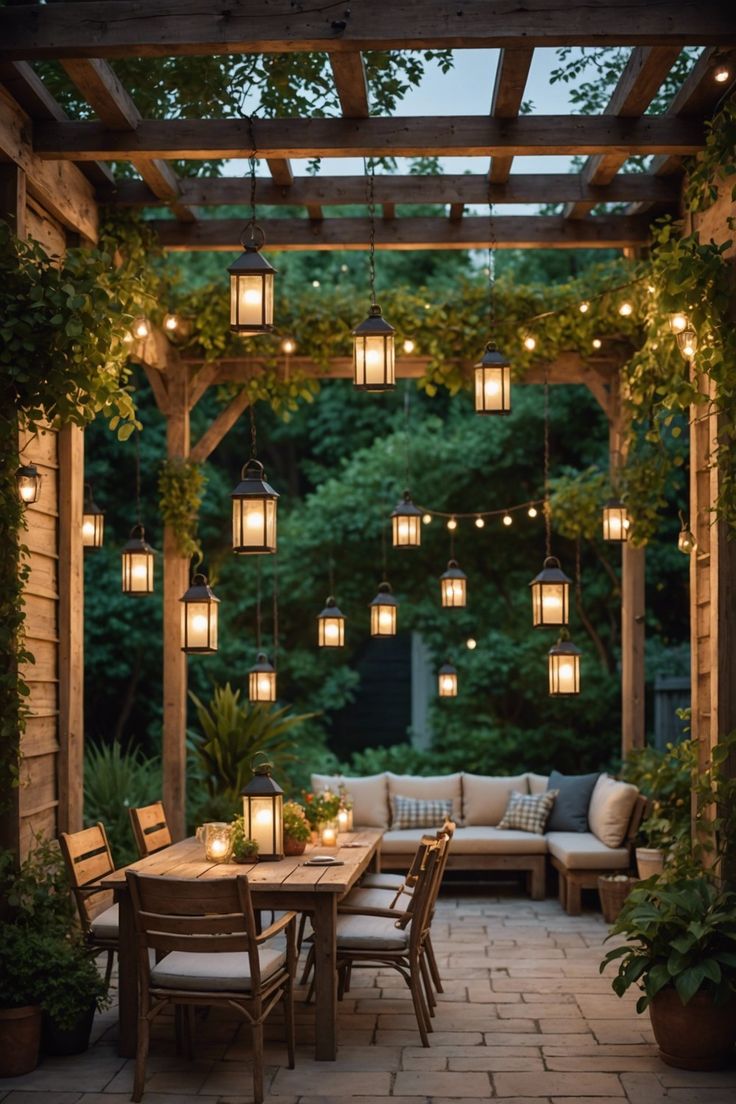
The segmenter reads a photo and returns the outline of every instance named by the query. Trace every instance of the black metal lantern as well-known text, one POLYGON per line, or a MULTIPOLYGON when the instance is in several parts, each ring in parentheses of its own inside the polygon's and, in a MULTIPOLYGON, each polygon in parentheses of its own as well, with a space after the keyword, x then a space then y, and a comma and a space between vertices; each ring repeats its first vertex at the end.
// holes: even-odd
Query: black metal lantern
POLYGON ((256 663, 249 671, 249 702, 276 702, 276 673, 275 669, 268 659, 265 653, 259 652, 256 658, 256 663))
POLYGON ((571 579, 561 570, 559 560, 555 557, 549 556, 544 559, 543 569, 530 583, 532 602, 533 626, 539 627, 567 625, 569 621, 569 595, 571 579))
POLYGON ((439 668, 438 675, 438 693, 440 697, 452 697, 457 696, 458 690, 458 681, 457 672, 453 665, 447 662, 439 668))
POLYGON ((392 523, 392 534, 393 548, 418 548, 421 544, 422 511, 413 504, 409 491, 405 490, 402 499, 393 510, 391 515, 392 523))
POLYGON ((354 386, 359 389, 378 392, 393 389, 395 385, 395 361, 394 328, 383 318, 380 306, 374 303, 371 307, 368 318, 353 329, 353 346, 354 386))
POLYGON ((467 576, 459 567, 457 561, 451 559, 448 563, 446 571, 440 576, 441 598, 441 606, 447 608, 465 608, 467 601, 467 576))
POLYGON ((619 499, 611 499, 605 505, 603 511, 603 539, 608 541, 621 543, 629 540, 630 520, 625 506, 619 499))
POLYGON ((548 650, 549 694, 555 696, 569 696, 579 694, 580 690, 580 662, 581 650, 569 641, 565 640, 560 640, 548 650))
POLYGON ((510 363, 492 340, 486 346, 481 360, 474 368, 475 394, 475 412, 482 414, 507 414, 511 411, 510 363))
POLYGON ((192 583, 180 600, 182 604, 181 650, 189 654, 205 654, 217 652, 218 647, 218 612, 219 600, 209 586, 206 575, 197 572, 194 577, 192 583))
POLYGON ((277 501, 279 496, 267 482, 263 466, 257 459, 250 459, 241 470, 241 480, 232 493, 232 536, 233 550, 240 554, 263 553, 275 553, 277 545, 277 501))
POLYGON ((123 548, 122 553, 122 589, 124 593, 139 596, 153 593, 154 587, 154 549, 145 541, 145 530, 141 524, 137 524, 131 531, 130 538, 123 548))
POLYGON ((284 858, 283 837, 283 789, 271 778, 272 764, 268 761, 251 766, 253 777, 242 790, 244 827, 245 838, 254 840, 258 846, 258 861, 276 861, 284 858))
POLYGON ((247 335, 273 332, 274 282, 275 268, 259 253, 266 239, 262 230, 251 220, 245 228, 241 240, 245 252, 227 269, 230 276, 230 329, 234 332, 247 335))
POLYGON ((318 647, 343 647, 345 640, 345 616, 337 606, 334 597, 330 596, 326 601, 325 607, 317 617, 318 635, 318 647))
POLYGON ((397 635, 397 616, 398 602, 391 592, 391 588, 389 582, 383 582, 379 585, 378 593, 370 604, 370 629, 372 637, 385 637, 397 635))
POLYGON ((23 504, 28 505, 37 502, 40 494, 42 478, 35 464, 28 464, 19 466, 16 472, 16 479, 19 497, 23 504))
POLYGON ((84 548, 98 549, 103 546, 104 529, 104 512, 94 503, 91 487, 88 483, 85 487, 85 500, 83 508, 82 531, 82 544, 84 548))
POLYGON ((694 358, 698 348, 698 341, 697 332, 690 326, 677 333, 676 337, 678 348, 682 356, 685 360, 690 361, 694 358))

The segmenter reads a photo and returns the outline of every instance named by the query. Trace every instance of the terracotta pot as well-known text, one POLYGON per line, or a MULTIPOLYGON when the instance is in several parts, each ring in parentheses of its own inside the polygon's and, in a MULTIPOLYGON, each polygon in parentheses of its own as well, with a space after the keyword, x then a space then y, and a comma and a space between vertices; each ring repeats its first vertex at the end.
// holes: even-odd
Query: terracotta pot
POLYGON ((284 854, 286 855, 295 856, 303 854, 306 848, 307 842, 306 840, 296 840, 286 834, 284 836, 284 854))
POLYGON ((652 848, 636 848, 636 855, 637 867, 639 878, 643 880, 657 874, 661 873, 664 868, 664 854, 661 850, 652 848))
POLYGON ((14 1077, 26 1074, 35 1069, 38 1063, 41 1028, 41 1009, 37 1006, 26 1006, 12 1009, 0 1009, 0 1077, 14 1077))
POLYGON ((684 1006, 675 989, 667 987, 655 996, 649 1007, 652 1026, 662 1061, 671 1066, 693 1070, 714 1070, 722 1068, 730 1062, 736 1040, 736 999, 732 999, 727 1005, 714 1005, 710 993, 700 991, 684 1006))

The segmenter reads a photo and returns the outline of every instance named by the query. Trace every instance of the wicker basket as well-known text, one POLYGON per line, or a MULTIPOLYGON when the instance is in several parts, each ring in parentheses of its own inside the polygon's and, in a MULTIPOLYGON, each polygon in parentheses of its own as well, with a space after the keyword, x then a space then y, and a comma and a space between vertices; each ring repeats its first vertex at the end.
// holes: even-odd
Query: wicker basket
POLYGON ((605 876, 598 876, 598 889, 603 915, 606 922, 610 924, 614 923, 617 918, 626 899, 631 891, 639 882, 638 878, 629 875, 625 880, 614 880, 605 876))

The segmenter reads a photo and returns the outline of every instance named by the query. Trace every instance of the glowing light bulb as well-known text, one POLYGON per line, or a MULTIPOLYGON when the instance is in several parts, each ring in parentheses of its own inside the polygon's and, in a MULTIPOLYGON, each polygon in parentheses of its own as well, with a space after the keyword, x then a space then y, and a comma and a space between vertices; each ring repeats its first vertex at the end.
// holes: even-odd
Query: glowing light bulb
POLYGON ((688 323, 687 316, 682 312, 675 312, 669 315, 669 323, 671 332, 676 334, 684 331, 687 327, 688 323))
POLYGON ((442 687, 444 692, 448 694, 453 690, 453 678, 446 676, 442 680, 442 687))
POLYGON ((424 304, 424 309, 428 311, 431 310, 431 304, 426 302, 424 304))
POLYGON ((340 271, 344 273, 349 271, 349 267, 347 264, 343 263, 340 267, 340 271))
POLYGON ((243 303, 249 306, 255 306, 260 305, 261 299, 261 294, 259 289, 255 288, 246 288, 243 294, 243 303))
POLYGON ((621 303, 618 309, 618 313, 623 317, 629 317, 633 312, 633 305, 629 301, 625 300, 625 301, 621 303))
POLYGON ((537 517, 538 513, 536 507, 530 506, 527 512, 529 517, 533 518, 537 517))
POLYGON ((454 517, 447 520, 447 529, 452 531, 457 528, 457 521, 454 517))
POLYGON ((206 615, 200 614, 195 614, 192 619, 192 626, 193 630, 200 632, 206 631, 208 626, 208 619, 206 615))
POLYGON ((477 647, 477 642, 473 637, 466 639, 466 646, 469 650, 473 650, 477 647))
POLYGON ((588 312, 590 308, 590 304, 588 301, 584 301, 579 304, 579 311, 584 314, 588 312))
POLYGON ((19 493, 22 500, 26 502, 31 502, 34 500, 35 492, 35 486, 28 484, 24 484, 19 487, 19 493))
POLYGON ((379 351, 373 348, 368 348, 365 355, 366 367, 376 367, 381 363, 382 357, 379 351))
MULTIPOLYGON (((261 677, 258 681, 258 689, 260 694, 265 695, 270 692, 270 680, 266 677, 261 677)), ((259 814, 260 816, 264 814, 259 814)))
POLYGON ((379 624, 382 629, 386 629, 391 628, 393 621, 391 612, 383 609, 379 613, 379 624))
POLYGON ((94 535, 94 531, 95 527, 93 522, 89 521, 83 522, 82 531, 84 537, 92 538, 94 535))
POLYGON ((133 326, 133 334, 136 339, 142 340, 148 337, 150 333, 150 327, 147 319, 143 317, 135 319, 133 326))
POLYGON ((312 281, 312 285, 315 289, 320 287, 320 282, 317 278, 312 281))
POLYGON ((513 520, 510 514, 505 514, 503 517, 503 524, 508 527, 512 525, 513 520))
POLYGON ((327 621, 325 628, 325 637, 333 641, 339 637, 339 627, 333 622, 327 621))
POLYGON ((730 70, 724 66, 720 66, 713 71, 713 79, 720 84, 726 83, 730 77, 730 70))
POLYGON ((535 337, 531 335, 526 335, 523 340, 523 344, 525 348, 529 351, 533 351, 536 347, 537 342, 535 337))
POLYGON ((281 350, 284 354, 289 355, 293 354, 296 350, 296 342, 291 338, 285 338, 281 344, 281 350))
MULTIPOLYGON (((255 823, 260 826, 270 826, 272 818, 270 809, 260 809, 256 812, 255 819, 255 823)), ((265 681, 266 689, 268 686, 268 680, 265 681)))
POLYGON ((475 520, 475 526, 479 529, 484 528, 485 524, 483 517, 477 517, 475 520))
POLYGON ((487 379, 484 384, 484 390, 486 397, 491 398, 497 396, 500 391, 500 385, 498 381, 494 379, 487 379))
POLYGON ((167 313, 164 317, 163 321, 164 329, 168 332, 175 332, 179 326, 179 317, 174 313, 167 313))
POLYGON ((416 346, 414 340, 410 339, 405 339, 403 343, 403 350, 405 354, 410 354, 414 352, 416 346))
POLYGON ((422 520, 423 524, 428 525, 432 522, 432 517, 429 513, 425 513, 422 518, 422 520))
POLYGON ((598 338, 594 338, 592 341, 592 347, 597 350, 602 347, 602 341, 598 338))
POLYGON ((132 570, 132 575, 134 579, 142 580, 146 578, 147 574, 147 566, 143 563, 134 563, 132 570))

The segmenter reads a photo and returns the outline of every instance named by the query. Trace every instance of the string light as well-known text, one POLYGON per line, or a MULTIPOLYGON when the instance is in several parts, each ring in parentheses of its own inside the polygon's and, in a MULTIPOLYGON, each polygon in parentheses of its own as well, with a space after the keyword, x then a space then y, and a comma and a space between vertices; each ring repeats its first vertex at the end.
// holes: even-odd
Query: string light
POLYGON ((477 646, 477 641, 471 637, 466 640, 466 647, 470 650, 474 650, 477 646))
POLYGON ((536 347, 536 338, 532 335, 528 334, 524 337, 523 342, 524 348, 528 351, 533 351, 536 347))
POLYGON ((724 84, 729 80, 731 74, 729 69, 722 65, 716 68, 713 73, 713 78, 717 83, 724 84))
POLYGON ((527 513, 530 518, 537 518, 538 512, 535 506, 530 506, 527 513))
POLYGON ((485 524, 484 518, 479 516, 475 520, 475 526, 479 529, 484 528, 485 524))
POLYGON ((508 527, 512 525, 513 519, 511 515, 507 513, 503 517, 503 524, 508 527))
POLYGON ((687 329, 688 325, 687 316, 682 312, 673 312, 668 315, 668 321, 670 330, 673 334, 677 334, 687 329))
POLYGON ((598 351, 602 346, 602 341, 598 338, 594 338, 592 341, 592 347, 598 351))
POLYGON ((457 529, 457 521, 455 517, 451 517, 447 522, 447 530, 453 531, 457 529))
POLYGON ((297 345, 295 340, 291 337, 287 337, 282 340, 280 348, 283 353, 287 355, 291 355, 296 352, 297 345))
POLYGON ((180 320, 177 314, 170 310, 164 317, 163 324, 164 329, 169 333, 175 333, 179 328, 180 320))
POLYGON ((150 336, 151 330, 148 320, 144 316, 140 316, 134 320, 132 328, 132 335, 135 340, 145 340, 150 336))
POLYGON ((590 308, 590 304, 589 301, 584 301, 579 304, 579 309, 580 313, 584 314, 588 312, 590 308))
POLYGON ((312 282, 312 287, 315 288, 319 288, 321 285, 319 280, 315 278, 312 282))
POLYGON ((623 317, 628 317, 632 315, 633 311, 633 306, 630 301, 624 300, 620 305, 618 309, 618 313, 623 317))
POLYGON ((432 516, 428 513, 424 513, 422 517, 422 521, 424 525, 429 525, 432 521, 432 516))
POLYGON ((402 349, 404 353, 408 355, 414 353, 416 346, 414 340, 408 338, 403 341, 402 349))

